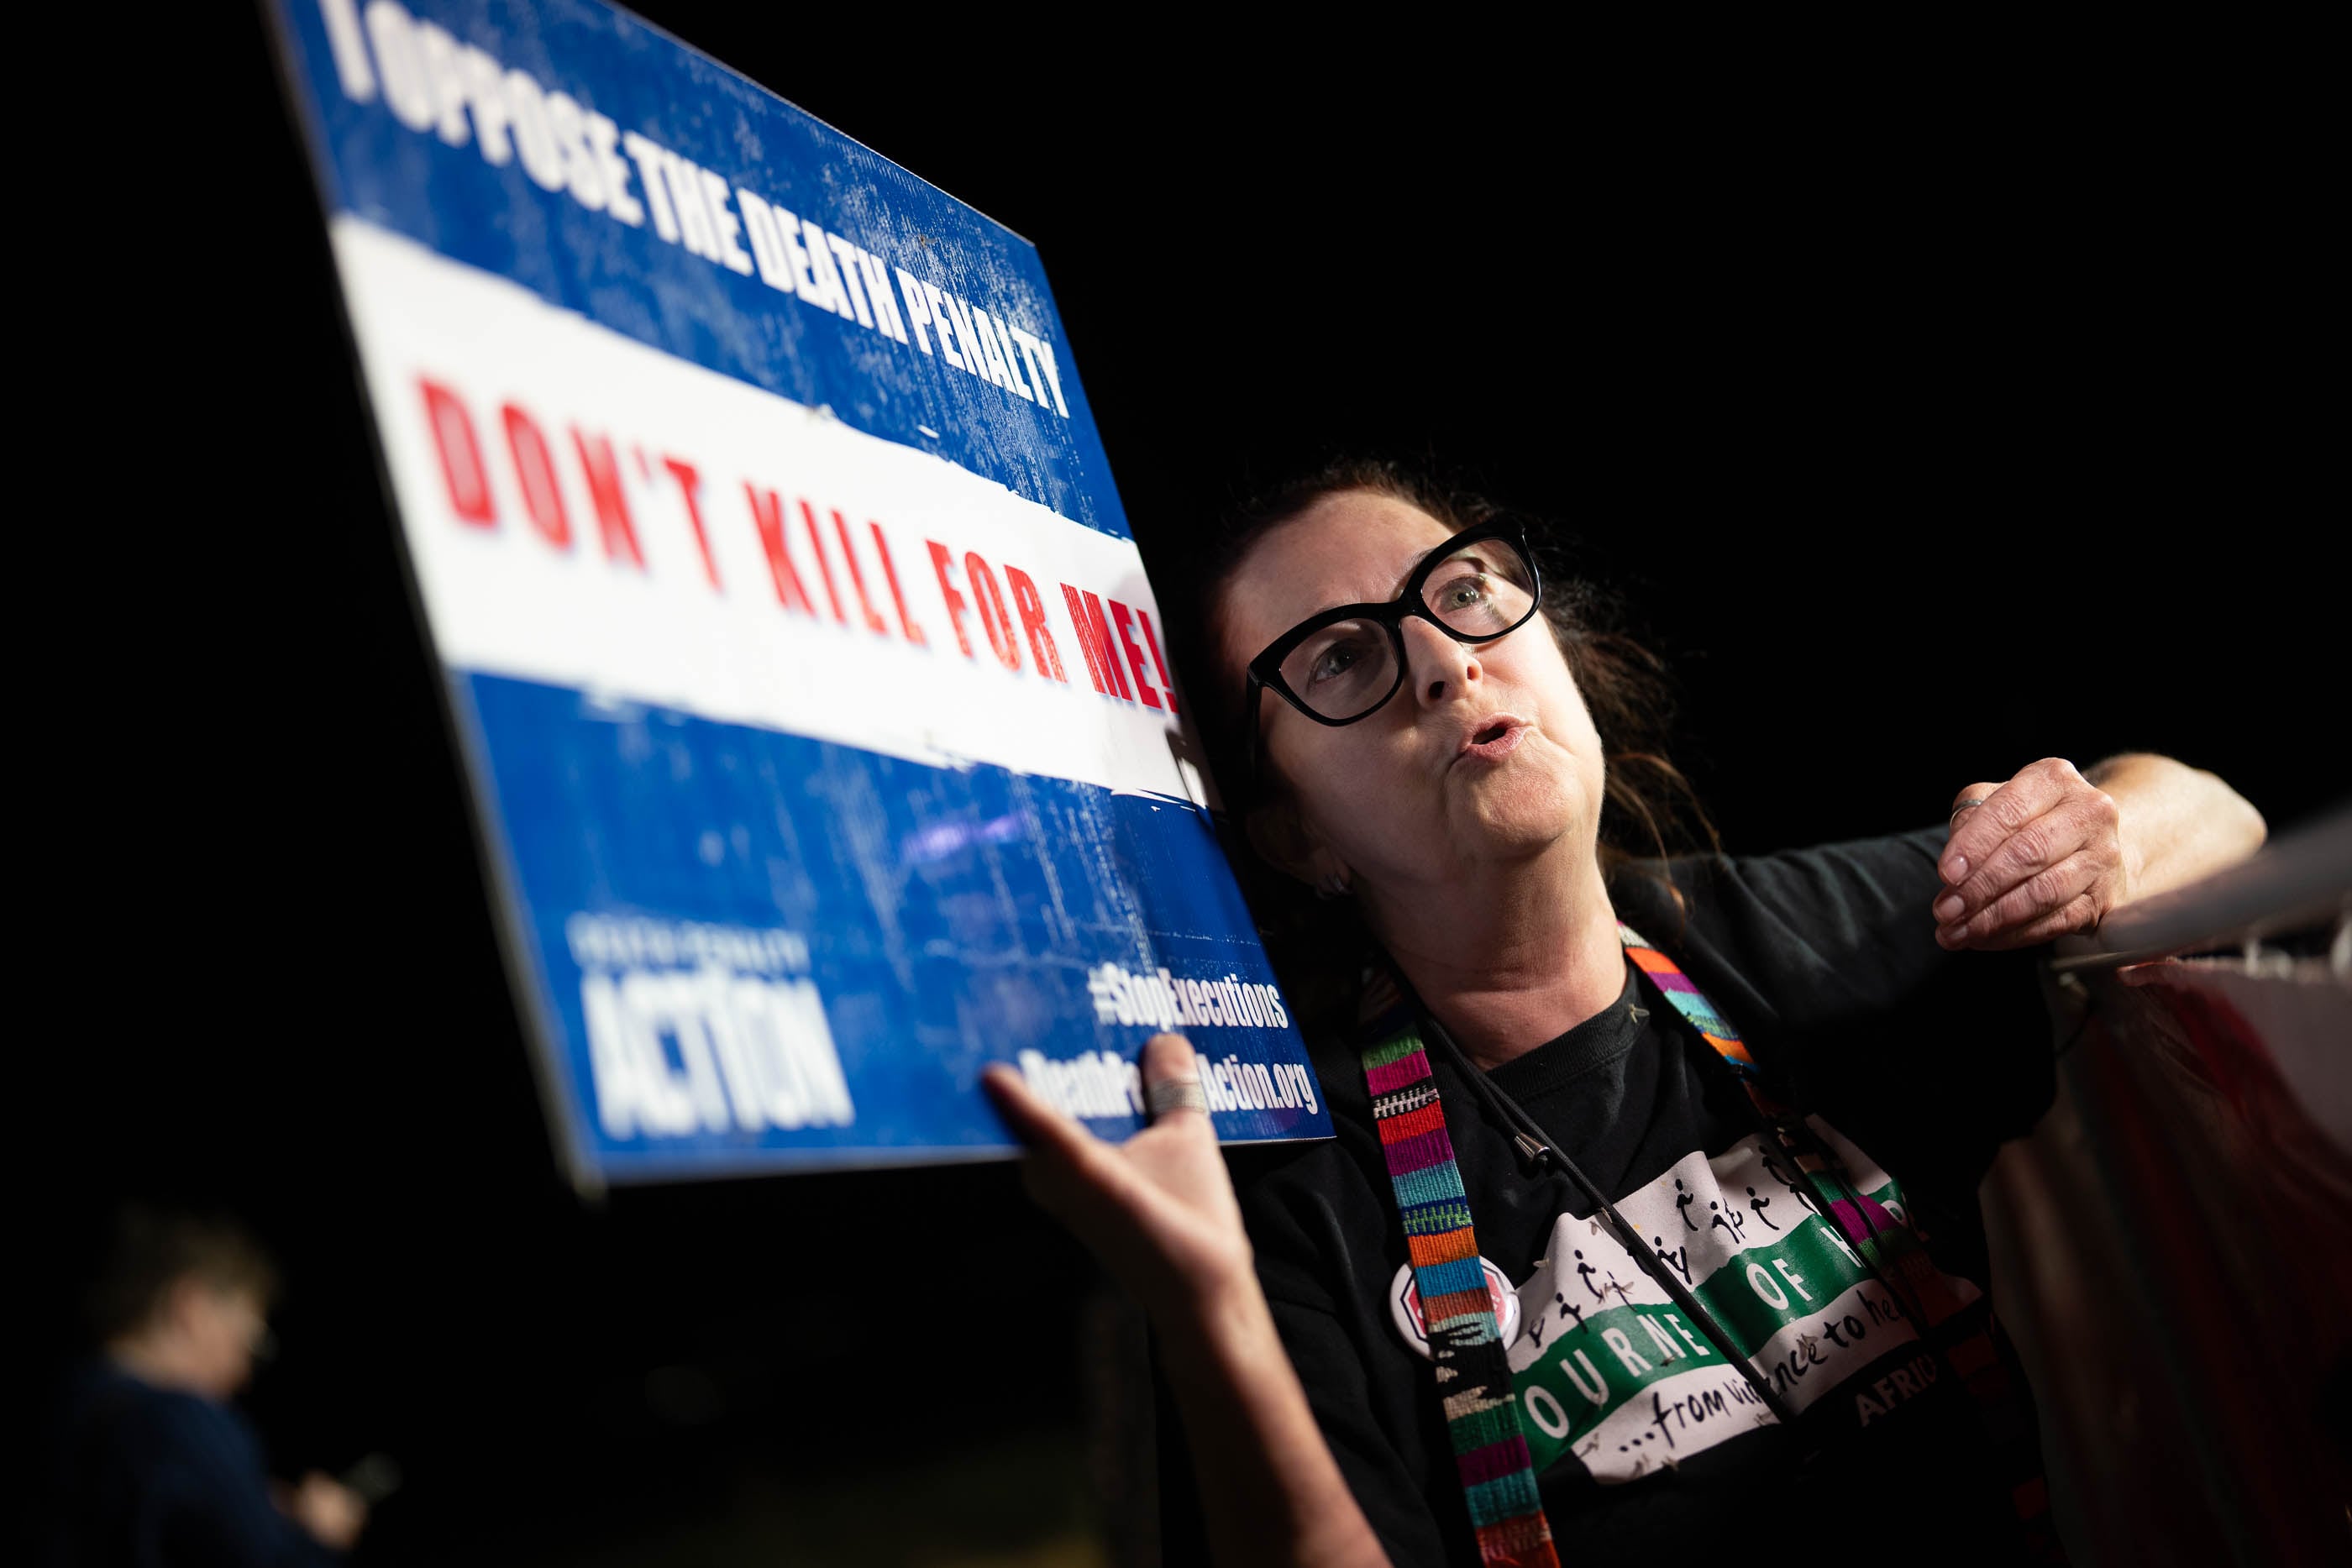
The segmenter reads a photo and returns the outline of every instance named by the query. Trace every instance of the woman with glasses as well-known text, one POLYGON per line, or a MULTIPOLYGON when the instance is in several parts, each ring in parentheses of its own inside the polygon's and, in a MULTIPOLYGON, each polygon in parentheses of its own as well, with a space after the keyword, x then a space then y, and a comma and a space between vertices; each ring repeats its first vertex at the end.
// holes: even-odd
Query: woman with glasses
POLYGON ((2030 1560, 2053 1542, 2025 1387, 1990 1324, 1974 1186, 1997 1144, 2031 1127, 2053 1092, 2047 1038, 2025 950, 2252 852, 2263 824, 2220 780, 2156 757, 2120 758, 2084 775, 2054 759, 1959 790, 1948 822, 1908 835, 1764 857, 1664 853, 1674 774, 1650 747, 1651 669, 1593 625, 1587 590, 1549 579, 1527 529, 1383 465, 1318 474, 1249 510, 1199 607, 1192 691, 1229 803, 1258 860, 1298 891, 1286 989, 1345 998, 1310 1040, 1339 1137, 1262 1155, 1238 1199, 1207 1124, 1189 1046, 1164 1035, 1145 1051, 1154 1125, 1114 1148, 994 1074, 998 1101, 1032 1148, 1032 1190, 1097 1249, 1153 1314, 1220 1563, 1706 1562, 1927 1544, 1984 1561, 2030 1560))

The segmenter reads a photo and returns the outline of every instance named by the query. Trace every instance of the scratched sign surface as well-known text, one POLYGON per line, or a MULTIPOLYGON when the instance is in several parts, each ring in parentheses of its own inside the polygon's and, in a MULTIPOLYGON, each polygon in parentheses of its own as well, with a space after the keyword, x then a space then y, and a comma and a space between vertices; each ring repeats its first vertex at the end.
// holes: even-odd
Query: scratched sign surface
POLYGON ((1191 1034, 1223 1137, 1273 1140, 1329 1134, 1318 1088, 1203 811, 1163 632, 1034 246, 656 28, 603 5, 278 0, 276 31, 326 206, 332 247, 419 603, 446 678, 561 1144, 583 1185, 722 1172, 1001 1155, 1007 1137, 976 1086, 982 1066, 1000 1060, 1106 1136, 1139 1124, 1135 1052, 1160 1027, 1191 1034))

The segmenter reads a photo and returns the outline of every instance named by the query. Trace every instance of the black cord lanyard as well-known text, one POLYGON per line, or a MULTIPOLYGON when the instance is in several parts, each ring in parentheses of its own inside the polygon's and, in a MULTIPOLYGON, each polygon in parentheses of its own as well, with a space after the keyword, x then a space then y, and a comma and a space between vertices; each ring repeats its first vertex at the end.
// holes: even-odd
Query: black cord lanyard
POLYGON ((1548 1165, 1566 1176, 1641 1270, 1685 1312, 1762 1400, 1779 1422, 1793 1429, 1801 1418, 1738 1348, 1737 1343, 1623 1218, 1609 1197, 1562 1151, 1551 1146, 1544 1133, 1514 1100, 1472 1063, 1439 1021, 1423 1009, 1423 1025, 1465 1069, 1477 1092, 1514 1126, 1513 1141, 1523 1159, 1539 1169, 1548 1165))

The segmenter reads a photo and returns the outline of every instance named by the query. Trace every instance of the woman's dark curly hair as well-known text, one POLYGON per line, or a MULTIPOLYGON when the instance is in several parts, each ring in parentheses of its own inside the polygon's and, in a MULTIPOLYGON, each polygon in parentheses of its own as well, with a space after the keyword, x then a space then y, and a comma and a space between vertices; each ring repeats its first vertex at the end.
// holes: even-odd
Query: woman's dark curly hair
MULTIPOLYGON (((1662 663, 1620 631, 1616 607, 1601 590, 1570 570, 1555 530, 1532 521, 1528 533, 1545 576, 1544 612, 1602 741, 1606 780, 1599 851, 1604 873, 1660 875, 1669 854, 1720 845, 1688 781, 1666 757, 1664 745, 1672 716, 1672 688, 1662 663)), ((1456 533, 1500 516, 1504 509, 1394 460, 1346 458, 1323 465, 1252 497, 1231 512, 1209 550, 1192 558, 1191 591, 1178 600, 1190 611, 1174 639, 1183 688, 1193 695, 1193 716, 1233 828, 1285 786, 1268 766, 1255 795, 1248 769, 1249 729, 1260 717, 1244 712, 1242 672, 1223 669, 1225 589, 1259 539, 1332 495, 1360 491, 1412 504, 1456 533)), ((1304 967, 1326 969, 1360 951, 1366 936, 1345 906, 1318 901, 1297 881, 1266 864, 1249 848, 1244 832, 1227 831, 1228 849, 1272 951, 1292 989, 1303 991, 1304 967)))

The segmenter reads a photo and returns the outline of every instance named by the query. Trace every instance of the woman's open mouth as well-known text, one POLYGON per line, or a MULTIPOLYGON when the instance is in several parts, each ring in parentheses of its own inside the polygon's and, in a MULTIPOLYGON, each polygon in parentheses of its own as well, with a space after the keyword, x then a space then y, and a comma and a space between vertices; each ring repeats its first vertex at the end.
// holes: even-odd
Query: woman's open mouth
POLYGON ((1508 714, 1492 716, 1482 721, 1466 734, 1455 760, 1456 764, 1474 759, 1488 762, 1497 761, 1516 749, 1528 728, 1526 723, 1508 714))

